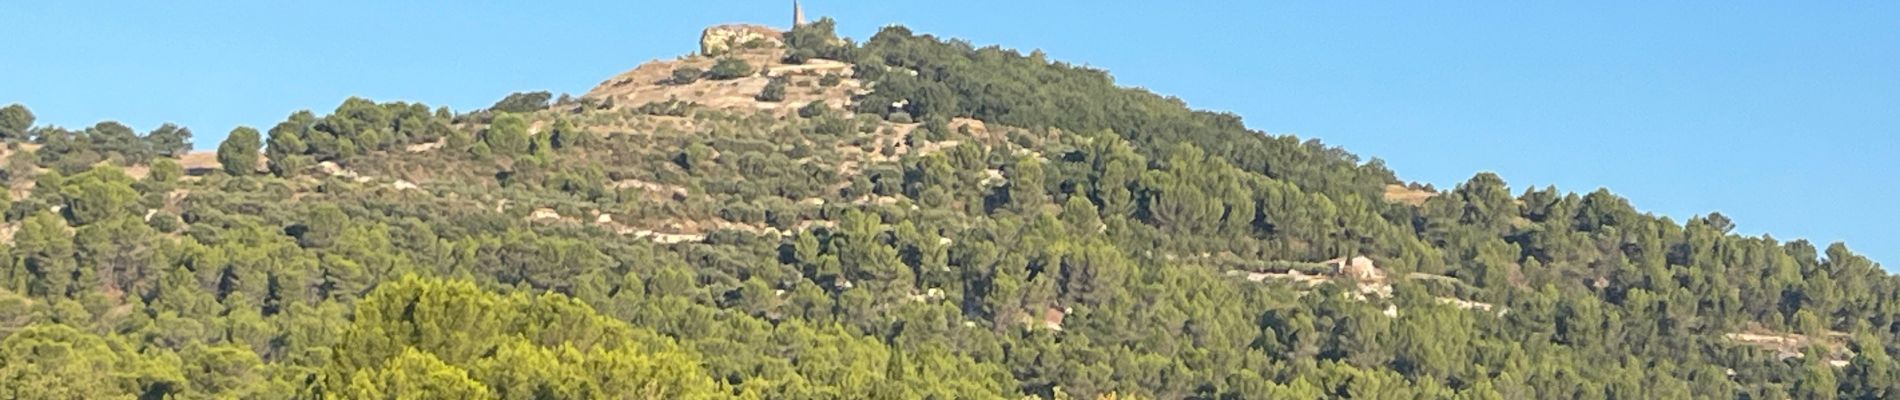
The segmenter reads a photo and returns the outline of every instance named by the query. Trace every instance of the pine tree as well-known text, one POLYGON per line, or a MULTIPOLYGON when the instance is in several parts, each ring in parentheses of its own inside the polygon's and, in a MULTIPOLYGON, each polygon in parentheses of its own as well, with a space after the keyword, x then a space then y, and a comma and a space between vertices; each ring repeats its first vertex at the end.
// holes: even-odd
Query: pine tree
POLYGON ((217 151, 217 158, 224 171, 234 176, 248 176, 256 173, 256 165, 259 158, 259 152, 262 145, 259 132, 254 128, 240 126, 232 131, 220 145, 217 151))

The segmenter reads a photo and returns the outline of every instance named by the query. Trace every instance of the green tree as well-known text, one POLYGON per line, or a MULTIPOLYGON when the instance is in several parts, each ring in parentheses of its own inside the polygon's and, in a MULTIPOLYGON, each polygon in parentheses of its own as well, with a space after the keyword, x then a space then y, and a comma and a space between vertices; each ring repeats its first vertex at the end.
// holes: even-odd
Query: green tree
POLYGON ((836 22, 828 16, 813 22, 794 27, 785 36, 787 50, 786 61, 795 64, 803 64, 807 59, 818 58, 837 60, 851 60, 850 45, 836 35, 836 22))
POLYGON ((531 142, 528 123, 525 119, 518 115, 510 114, 504 114, 496 117, 487 129, 483 130, 482 139, 489 149, 499 155, 520 155, 525 154, 530 150, 531 142))
POLYGON ((35 120, 35 115, 25 106, 15 103, 0 109, 0 139, 11 140, 21 140, 26 138, 35 120))
POLYGON ((181 157, 191 150, 192 133, 190 129, 172 124, 167 123, 145 135, 144 140, 154 153, 158 156, 172 158, 181 157))
POLYGON ((112 338, 104 338, 63 325, 35 325, 13 333, 0 342, 0 397, 24 399, 113 399, 162 398, 181 389, 185 380, 175 360, 134 353, 127 345, 112 338))
POLYGON ((1842 373, 1842 392, 1852 397, 1866 399, 1887 398, 1900 393, 1900 369, 1896 367, 1887 352, 1886 344, 1871 334, 1861 334, 1854 339, 1853 346, 1855 354, 1842 373))
POLYGON ((155 231, 140 218, 126 215, 81 226, 76 230, 73 242, 76 247, 77 260, 93 277, 82 290, 97 289, 109 293, 148 293, 156 284, 162 269, 153 268, 158 258, 155 254, 158 244, 153 238, 155 231))
POLYGON ((302 138, 310 133, 311 126, 314 122, 314 116, 307 111, 294 114, 289 120, 282 122, 271 128, 265 151, 269 163, 268 167, 272 174, 279 177, 288 177, 308 166, 310 162, 308 154, 309 148, 304 142, 302 138))
POLYGON ((1073 235, 1080 236, 1088 236, 1105 227, 1094 205, 1084 196, 1070 196, 1063 206, 1060 217, 1070 229, 1073 235))
POLYGON ((116 122, 107 121, 98 123, 82 132, 79 139, 85 141, 86 150, 91 150, 102 156, 115 156, 124 163, 141 164, 148 160, 153 154, 150 144, 138 135, 132 128, 116 122))
POLYGON ((389 399, 412 400, 437 399, 467 399, 490 398, 492 395, 486 386, 470 378, 466 370, 447 364, 431 355, 408 347, 376 368, 356 371, 342 381, 335 393, 338 397, 365 399, 389 399))
POLYGON ((910 269, 902 263, 897 250, 881 241, 886 228, 877 214, 851 210, 845 212, 839 223, 840 235, 833 238, 832 245, 845 269, 845 275, 856 285, 870 288, 873 292, 887 295, 906 294, 913 288, 914 275, 910 269))
POLYGON ((1796 367, 1793 389, 1795 398, 1829 400, 1839 398, 1840 392, 1835 368, 1827 364, 1827 350, 1818 348, 1811 348, 1806 350, 1806 355, 1796 367))
POLYGON ((290 387, 274 387, 268 368, 260 357, 249 348, 227 345, 193 345, 181 352, 183 366, 188 372, 189 388, 196 393, 232 396, 240 398, 289 398, 290 387))
POLYGON ((240 126, 232 131, 220 145, 217 151, 217 158, 224 171, 234 176, 248 176, 256 173, 256 165, 259 158, 259 151, 262 146, 259 132, 254 128, 240 126))
POLYGON ((534 92, 519 92, 510 94, 489 108, 491 112, 510 113, 527 113, 542 110, 549 107, 549 102, 553 95, 547 91, 536 91, 534 92))
POLYGON ((74 257, 75 250, 71 235, 64 221, 50 212, 40 212, 26 219, 15 237, 12 251, 14 258, 10 272, 13 289, 44 298, 60 298, 68 295, 80 270, 74 257))
POLYGON ((83 225, 131 215, 135 214, 138 203, 138 193, 133 187, 134 181, 116 166, 102 165, 77 175, 66 178, 61 184, 59 189, 66 207, 64 211, 76 225, 83 225))
POLYGON ((175 184, 177 181, 185 176, 185 171, 181 164, 172 159, 160 159, 153 162, 148 173, 147 179, 151 181, 166 184, 175 184))
POLYGON ((330 203, 322 203, 313 207, 303 222, 286 230, 297 237, 299 244, 305 247, 329 247, 337 241, 351 225, 349 217, 338 205, 330 203))
POLYGON ((454 390, 484 397, 490 388, 503 398, 550 396, 580 398, 623 396, 634 398, 711 398, 716 385, 692 358, 677 350, 669 339, 600 315, 587 305, 558 294, 502 296, 482 291, 469 282, 429 280, 410 276, 383 285, 359 302, 354 320, 342 333, 336 360, 327 373, 326 386, 350 389, 352 395, 371 394, 394 396, 390 390, 454 390))
POLYGON ((1008 187, 1009 204, 1012 209, 1020 213, 1029 213, 1040 209, 1044 204, 1048 203, 1043 162, 1040 158, 1032 156, 1026 156, 1018 159, 1008 172, 1010 181, 1008 187))

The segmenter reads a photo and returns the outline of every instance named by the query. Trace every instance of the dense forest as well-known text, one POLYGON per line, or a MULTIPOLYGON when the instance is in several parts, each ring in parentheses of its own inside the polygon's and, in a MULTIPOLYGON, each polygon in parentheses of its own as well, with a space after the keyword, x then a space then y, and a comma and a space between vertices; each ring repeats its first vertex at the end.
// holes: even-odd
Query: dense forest
MULTIPOLYGON (((842 108, 815 101, 772 109, 717 107, 681 99, 633 105, 600 98, 517 92, 486 109, 460 112, 421 104, 350 98, 328 113, 296 112, 270 128, 236 127, 210 154, 190 153, 192 131, 171 124, 143 134, 111 121, 78 130, 39 124, 22 104, 0 109, 0 139, 6 140, 0 280, 0 399, 427 399, 734 398, 777 399, 1749 398, 1900 398, 1900 367, 1890 355, 1900 330, 1900 282, 1846 246, 1736 235, 1729 219, 1716 213, 1680 221, 1645 213, 1612 192, 1511 187, 1497 174, 1481 173, 1447 191, 1403 182, 1382 164, 1318 142, 1249 130, 1236 115, 1191 110, 1181 100, 1119 85, 1104 71, 890 26, 862 43, 839 38, 828 18, 787 32, 782 47, 748 48, 788 66, 826 59, 854 64, 850 79, 868 88, 842 108)), ((704 69, 679 67, 659 86, 766 80, 769 66, 725 56, 704 69)), ((846 82, 841 76, 776 75, 753 97, 773 105, 846 82)))

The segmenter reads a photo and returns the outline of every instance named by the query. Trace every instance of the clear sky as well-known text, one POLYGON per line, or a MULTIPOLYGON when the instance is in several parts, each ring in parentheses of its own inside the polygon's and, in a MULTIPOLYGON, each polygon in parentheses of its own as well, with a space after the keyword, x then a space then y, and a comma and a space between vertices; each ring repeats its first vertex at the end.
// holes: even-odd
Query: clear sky
MULTIPOLYGON (((1718 210, 1736 220, 1741 233, 1846 243, 1861 252, 1900 268, 1900 167, 1900 2, 1625 2, 1435 2, 1083 1, 877 1, 809 0, 807 14, 835 16, 844 34, 863 40, 884 24, 904 24, 918 31, 1023 49, 1043 48, 1054 58, 1106 68, 1122 82, 1185 98, 1195 107, 1239 113, 1256 129, 1323 139, 1364 156, 1384 158, 1402 177, 1448 188, 1480 171, 1496 171, 1516 187, 1550 185, 1583 193, 1603 186, 1631 198, 1639 208, 1678 219, 1718 210)), ((211 148, 235 125, 269 126, 298 109, 330 110, 347 96, 420 101, 462 110, 484 107, 512 91, 547 90, 577 94, 643 61, 691 53, 701 27, 722 22, 788 23, 789 1, 537 1, 120 2, 9 0, 0 11, 0 103, 24 102, 47 124, 78 127, 113 118, 145 131, 170 120, 194 128, 198 148, 211 148)))

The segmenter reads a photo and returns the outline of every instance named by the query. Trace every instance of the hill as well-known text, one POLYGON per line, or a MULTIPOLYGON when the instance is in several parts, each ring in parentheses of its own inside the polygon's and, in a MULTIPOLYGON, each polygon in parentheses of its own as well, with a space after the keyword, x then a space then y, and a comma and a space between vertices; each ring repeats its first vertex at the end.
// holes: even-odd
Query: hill
POLYGON ((1897 280, 1846 247, 1736 235, 1719 213, 1678 221, 1642 213, 1610 191, 1515 190, 1489 172, 1444 191, 1401 181, 1381 164, 1320 142, 1250 130, 1237 116, 1193 110, 1177 99, 1119 86, 1104 72, 998 47, 982 47, 890 27, 861 43, 837 37, 829 19, 779 33, 748 27, 702 36, 702 52, 636 67, 577 97, 519 92, 474 112, 352 97, 327 114, 302 111, 263 131, 239 127, 215 154, 186 154, 190 131, 170 126, 142 135, 110 121, 81 130, 37 126, 25 106, 0 110, 0 136, 7 140, 4 266, 0 276, 0 397, 13 398, 1491 398, 1879 398, 1900 394, 1900 370, 1889 355, 1900 327, 1897 280))

